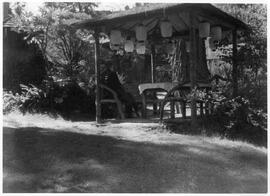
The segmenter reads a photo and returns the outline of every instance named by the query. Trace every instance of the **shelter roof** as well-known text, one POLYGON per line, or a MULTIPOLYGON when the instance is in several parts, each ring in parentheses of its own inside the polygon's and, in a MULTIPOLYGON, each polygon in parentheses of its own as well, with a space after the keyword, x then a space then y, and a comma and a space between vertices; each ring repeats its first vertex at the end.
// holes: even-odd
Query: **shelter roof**
POLYGON ((183 3, 179 4, 171 3, 156 3, 154 4, 148 4, 144 6, 138 7, 133 8, 129 10, 117 12, 98 18, 81 21, 73 24, 72 26, 76 28, 82 28, 93 29, 101 27, 102 28, 106 28, 106 32, 112 29, 119 29, 123 31, 134 31, 136 25, 142 23, 147 27, 148 33, 152 31, 159 23, 159 21, 165 18, 169 20, 173 25, 174 31, 180 33, 184 33, 188 31, 190 23, 189 20, 189 13, 193 12, 196 17, 196 25, 202 21, 209 21, 212 26, 218 25, 222 26, 223 30, 227 30, 235 28, 242 29, 247 29, 247 25, 243 22, 226 13, 221 10, 210 4, 205 4, 183 3))

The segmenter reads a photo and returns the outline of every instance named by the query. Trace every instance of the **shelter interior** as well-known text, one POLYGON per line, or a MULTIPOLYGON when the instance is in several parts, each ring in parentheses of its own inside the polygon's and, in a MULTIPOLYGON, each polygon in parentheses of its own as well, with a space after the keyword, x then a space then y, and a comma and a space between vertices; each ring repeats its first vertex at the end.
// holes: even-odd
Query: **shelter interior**
MULTIPOLYGON (((108 15, 102 18, 88 20, 73 24, 74 28, 90 29, 95 31, 94 35, 97 47, 97 53, 96 58, 106 58, 99 50, 100 45, 99 41, 100 33, 104 33, 109 37, 110 41, 106 46, 113 52, 112 59, 115 70, 126 77, 126 83, 132 83, 137 85, 151 83, 153 84, 165 82, 176 83, 182 83, 189 82, 191 89, 195 87, 196 83, 209 83, 211 75, 207 66, 207 57, 215 47, 215 44, 223 39, 227 39, 233 42, 235 56, 236 52, 236 36, 237 30, 245 29, 246 25, 241 21, 229 15, 210 4, 168 4, 157 4, 148 4, 142 7, 138 7, 126 11, 122 11, 108 15)), ((196 120, 196 101, 191 99, 191 116, 196 120)), ((98 62, 96 60, 96 73, 98 79, 100 74, 98 62)), ((101 100, 97 91, 97 112, 100 107, 99 100, 101 100)), ((150 89, 157 87, 149 85, 150 89)), ((101 117, 97 113, 97 120, 101 117)), ((235 60, 233 65, 236 66, 235 60)), ((99 82, 97 78, 97 86, 99 82)))

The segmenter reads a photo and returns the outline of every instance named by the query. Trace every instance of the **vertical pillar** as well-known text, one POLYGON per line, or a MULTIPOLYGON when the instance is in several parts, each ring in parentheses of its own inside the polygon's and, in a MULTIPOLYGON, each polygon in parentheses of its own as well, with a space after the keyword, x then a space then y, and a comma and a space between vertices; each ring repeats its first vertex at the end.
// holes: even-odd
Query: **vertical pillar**
POLYGON ((100 73, 99 56, 100 52, 99 43, 99 33, 96 29, 95 32, 94 36, 95 40, 95 67, 96 85, 96 95, 95 99, 96 111, 96 121, 97 123, 101 123, 101 112, 100 95, 100 73))
MULTIPOLYGON (((151 82, 154 83, 155 81, 155 46, 153 43, 151 46, 151 82)), ((154 102, 153 105, 153 114, 156 114, 157 112, 157 103, 154 102)), ((154 100, 156 96, 156 92, 154 90, 153 94, 153 98, 154 100)))
POLYGON ((232 34, 233 47, 232 51, 233 49, 232 64, 233 68, 232 69, 233 88, 233 97, 236 97, 238 93, 238 76, 237 59, 237 29, 235 29, 237 28, 233 29, 232 34))
MULTIPOLYGON (((191 90, 195 88, 196 82, 196 70, 197 54, 196 49, 197 51, 196 42, 196 31, 194 21, 195 21, 194 14, 192 13, 190 13, 190 20, 189 37, 191 46, 190 49, 190 76, 191 86, 191 90)), ((191 101, 191 120, 192 126, 193 128, 197 127, 197 121, 196 106, 196 102, 195 98, 192 98, 191 101)))
POLYGON ((151 82, 154 83, 155 81, 155 46, 153 43, 151 46, 151 82))
POLYGON ((8 2, 4 2, 3 5, 3 19, 7 19, 9 17, 9 13, 10 3, 8 2))

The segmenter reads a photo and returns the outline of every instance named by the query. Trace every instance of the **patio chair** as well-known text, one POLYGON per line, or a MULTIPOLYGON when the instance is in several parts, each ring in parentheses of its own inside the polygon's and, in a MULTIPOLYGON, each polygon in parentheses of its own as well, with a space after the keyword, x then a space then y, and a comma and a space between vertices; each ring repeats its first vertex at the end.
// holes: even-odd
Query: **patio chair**
MULTIPOLYGON (((166 103, 170 102, 171 106, 171 112, 170 116, 171 118, 175 118, 175 112, 174 107, 176 102, 180 103, 182 116, 184 118, 186 118, 186 105, 191 103, 191 98, 190 100, 187 96, 190 92, 190 87, 188 82, 184 82, 186 83, 181 83, 171 89, 167 94, 163 100, 161 104, 160 114, 160 118, 161 122, 163 120, 164 112, 164 108, 166 103)), ((195 100, 200 106, 199 105, 200 111, 200 115, 203 116, 203 104, 205 104, 205 107, 206 115, 209 114, 209 108, 208 110, 209 104, 209 103, 204 100, 198 98, 195 100)), ((208 90, 211 88, 210 83, 205 85, 206 86, 202 86, 197 83, 196 85, 198 89, 199 88, 208 90)))
POLYGON ((114 90, 103 84, 100 84, 101 92, 101 98, 100 103, 102 104, 107 103, 111 103, 116 104, 118 112, 120 119, 124 119, 125 118, 123 110, 123 107, 121 102, 120 99, 119 99, 117 94, 114 90), (108 92, 112 95, 112 98, 103 98, 104 90, 108 92))

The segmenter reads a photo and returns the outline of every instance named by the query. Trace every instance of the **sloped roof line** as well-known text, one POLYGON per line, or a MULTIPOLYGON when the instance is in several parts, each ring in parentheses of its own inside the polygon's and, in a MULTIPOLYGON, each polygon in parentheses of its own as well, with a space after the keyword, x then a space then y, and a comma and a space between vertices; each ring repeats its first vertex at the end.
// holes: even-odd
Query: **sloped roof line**
POLYGON ((227 21, 240 28, 246 29, 248 28, 246 24, 240 20, 232 16, 216 7, 211 4, 183 3, 178 4, 174 3, 161 3, 159 4, 149 4, 145 6, 140 7, 136 7, 132 9, 118 12, 107 15, 103 17, 92 19, 82 21, 72 24, 73 27, 78 28, 87 28, 95 26, 100 26, 109 24, 112 22, 123 22, 138 18, 147 17, 158 15, 164 15, 173 11, 189 10, 196 9, 204 10, 221 18, 227 21))

